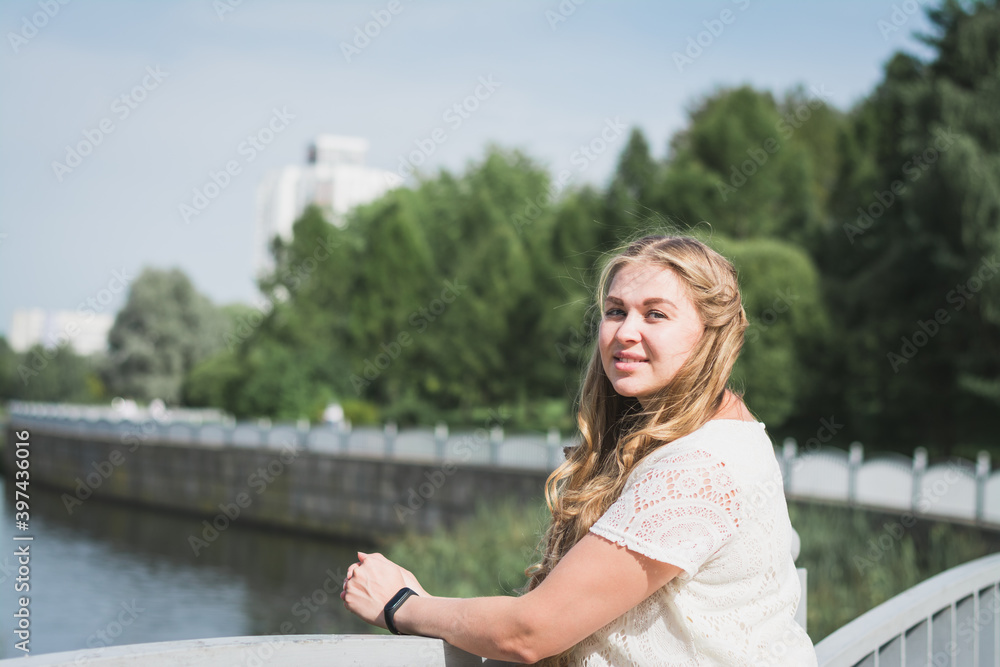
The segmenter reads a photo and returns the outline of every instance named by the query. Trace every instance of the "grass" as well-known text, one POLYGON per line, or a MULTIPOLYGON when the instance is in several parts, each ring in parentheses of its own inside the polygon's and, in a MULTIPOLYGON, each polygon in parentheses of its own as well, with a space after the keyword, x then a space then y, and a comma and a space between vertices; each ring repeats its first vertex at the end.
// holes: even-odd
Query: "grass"
POLYGON ((516 594, 516 590, 526 583, 524 569, 537 560, 536 546, 547 523, 549 514, 543 501, 535 499, 524 503, 508 501, 492 506, 478 505, 473 518, 459 523, 450 530, 439 530, 430 535, 408 535, 392 542, 384 553, 388 558, 412 571, 427 591, 433 595, 452 597, 467 597, 516 594))

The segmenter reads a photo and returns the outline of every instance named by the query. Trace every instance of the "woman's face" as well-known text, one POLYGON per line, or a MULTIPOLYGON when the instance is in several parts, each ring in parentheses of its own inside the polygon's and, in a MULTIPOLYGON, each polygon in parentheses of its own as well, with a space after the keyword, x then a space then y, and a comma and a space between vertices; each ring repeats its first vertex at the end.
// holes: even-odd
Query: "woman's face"
POLYGON ((625 265, 618 271, 611 284, 600 326, 599 345, 603 367, 615 390, 620 395, 634 397, 646 408, 645 400, 670 382, 687 359, 704 331, 704 326, 682 282, 672 270, 646 264, 625 265))

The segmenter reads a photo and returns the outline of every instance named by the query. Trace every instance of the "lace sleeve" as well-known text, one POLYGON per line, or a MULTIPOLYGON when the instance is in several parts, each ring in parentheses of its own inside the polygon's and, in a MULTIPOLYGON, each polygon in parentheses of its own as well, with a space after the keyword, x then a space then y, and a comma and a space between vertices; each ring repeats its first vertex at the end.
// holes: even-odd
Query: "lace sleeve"
POLYGON ((642 467, 626 486, 621 495, 590 529, 594 533, 644 556, 682 568, 689 578, 734 535, 739 526, 737 488, 722 462, 699 450, 657 460, 647 467, 642 467))

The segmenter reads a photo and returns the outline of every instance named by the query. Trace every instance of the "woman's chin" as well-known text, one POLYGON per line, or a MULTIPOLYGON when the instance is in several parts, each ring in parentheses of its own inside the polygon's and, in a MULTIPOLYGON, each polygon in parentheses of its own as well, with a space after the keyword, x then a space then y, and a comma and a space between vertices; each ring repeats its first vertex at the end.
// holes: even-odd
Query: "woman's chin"
POLYGON ((624 397, 637 398, 639 394, 643 393, 642 388, 634 385, 636 383, 622 382, 612 384, 617 394, 624 397))

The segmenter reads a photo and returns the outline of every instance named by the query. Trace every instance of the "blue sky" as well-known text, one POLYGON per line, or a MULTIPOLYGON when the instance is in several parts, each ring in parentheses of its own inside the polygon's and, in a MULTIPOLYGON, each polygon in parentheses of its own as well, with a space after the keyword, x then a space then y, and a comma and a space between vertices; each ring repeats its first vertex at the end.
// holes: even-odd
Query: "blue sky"
MULTIPOLYGON (((458 170, 481 157, 488 142, 524 150, 554 172, 569 167, 574 150, 599 135, 609 118, 642 128, 659 158, 693 102, 717 87, 745 84, 780 93, 797 84, 824 88, 837 108, 846 109, 874 89, 887 59, 897 50, 928 54, 912 35, 928 28, 923 9, 907 15, 902 0, 644 2, 488 0, 477 2, 394 0, 370 2, 243 0, 113 1, 91 0, 5 0, 0 6, 0 90, 0 332, 8 333, 14 308, 73 309, 116 283, 115 274, 135 278, 144 266, 179 267, 216 303, 256 300, 252 274, 255 190, 267 170, 303 161, 310 139, 321 133, 364 136, 370 141, 369 165, 396 170, 401 159, 440 126, 447 134, 422 168, 458 170), (177 208, 234 158, 242 169, 200 215, 185 224, 177 208), (268 124, 276 110, 292 119, 251 162, 239 145, 268 124), (443 121, 446 111, 474 92, 483 76, 497 86, 459 126, 443 121), (70 168, 66 150, 89 137, 97 145, 70 168), (675 61, 700 34, 704 48, 680 68, 675 61), (365 25, 376 37, 352 44, 365 25), (900 29, 886 32, 894 17, 900 29)), ((625 134, 577 178, 603 185, 614 165, 625 134)), ((124 303, 124 289, 104 312, 113 313, 124 303)))

